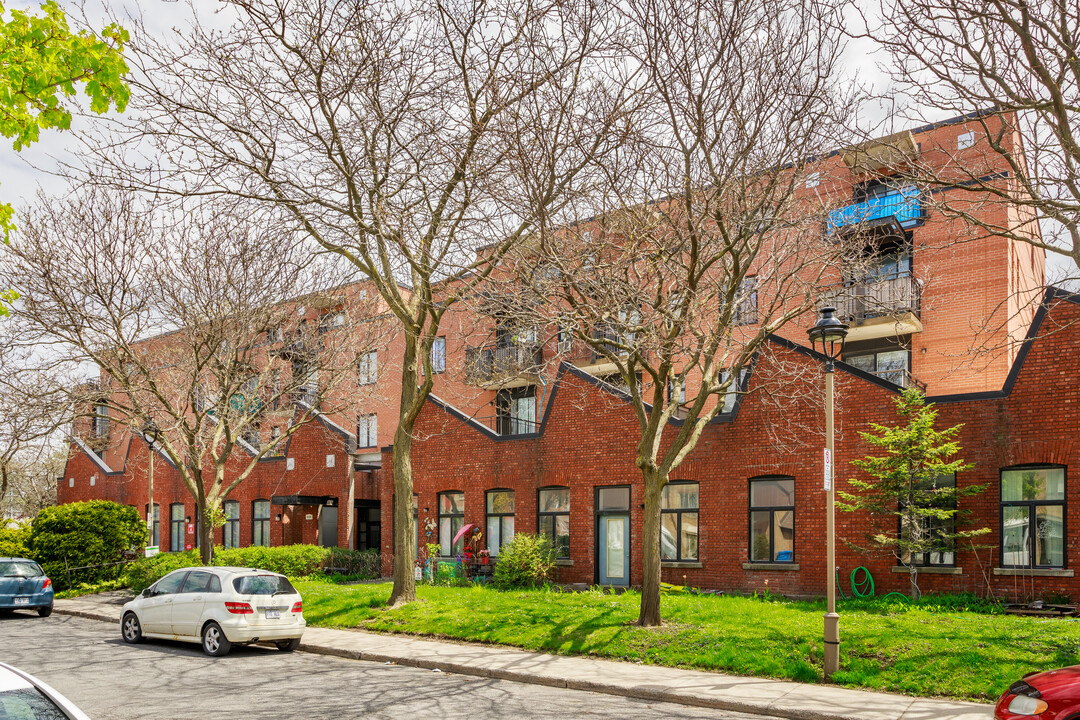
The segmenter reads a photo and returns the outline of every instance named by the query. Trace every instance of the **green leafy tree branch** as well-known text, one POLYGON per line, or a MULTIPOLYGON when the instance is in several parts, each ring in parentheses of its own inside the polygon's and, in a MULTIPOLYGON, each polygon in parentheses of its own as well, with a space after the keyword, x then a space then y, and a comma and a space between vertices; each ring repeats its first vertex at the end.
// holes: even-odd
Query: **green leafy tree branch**
POLYGON ((857 493, 839 492, 838 508, 845 511, 865 511, 871 519, 865 545, 849 543, 860 549, 890 552, 908 570, 913 598, 920 596, 917 578, 920 557, 936 552, 954 552, 958 540, 972 538, 989 532, 989 528, 957 530, 966 514, 958 509, 959 499, 984 491, 986 485, 957 487, 956 474, 974 467, 957 456, 961 450, 956 438, 962 425, 936 431, 937 411, 916 388, 904 391, 895 401, 897 414, 906 423, 895 427, 871 423, 871 432, 860 432, 865 441, 882 453, 851 461, 853 465, 863 471, 868 479, 851 478, 847 481, 857 493))
MULTIPOLYGON (((14 9, 8 14, 0 1, 0 135, 13 140, 14 150, 19 151, 39 140, 41 131, 50 129, 65 130, 70 128, 72 113, 64 99, 76 96, 78 85, 82 85, 93 112, 103 114, 111 108, 122 111, 129 100, 129 89, 123 78, 129 70, 123 58, 123 50, 130 37, 120 25, 110 24, 97 33, 84 29, 73 32, 63 11, 54 0, 48 0, 41 5, 38 15, 14 9)), ((6 243, 14 230, 13 209, 10 204, 0 203, 0 230, 6 243)), ((14 290, 0 291, 0 315, 7 315, 5 305, 18 297, 14 290)))

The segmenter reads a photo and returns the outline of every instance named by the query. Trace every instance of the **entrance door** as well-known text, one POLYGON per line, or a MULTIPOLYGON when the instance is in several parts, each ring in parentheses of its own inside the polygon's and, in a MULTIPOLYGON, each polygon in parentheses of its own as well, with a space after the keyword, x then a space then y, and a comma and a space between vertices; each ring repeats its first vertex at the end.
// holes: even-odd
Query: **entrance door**
POLYGON ((630 576, 629 516, 621 515, 605 515, 600 517, 600 545, 599 581, 601 585, 616 585, 629 586, 630 576))
POLYGON ((630 586, 630 487, 624 486, 596 487, 597 539, 597 582, 602 585, 630 586))
POLYGON ((319 518, 319 544, 324 547, 337 547, 338 543, 338 506, 322 506, 319 518))

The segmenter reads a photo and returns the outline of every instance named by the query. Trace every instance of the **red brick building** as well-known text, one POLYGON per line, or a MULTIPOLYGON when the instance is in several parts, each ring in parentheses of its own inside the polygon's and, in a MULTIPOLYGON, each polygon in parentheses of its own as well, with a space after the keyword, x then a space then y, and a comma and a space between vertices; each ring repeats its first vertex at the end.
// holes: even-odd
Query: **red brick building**
MULTIPOLYGON (((1058 403, 1071 392, 1069 368, 1033 367, 1030 355, 1067 332, 1024 345, 1044 279, 1044 255, 1031 245, 983 235, 936 210, 933 195, 888 179, 890 153, 942 166, 961 161, 1010 182, 975 119, 964 117, 901 133, 824 157, 811 170, 803 189, 807 200, 833 208, 822 234, 857 230, 869 236, 867 274, 840 278, 851 292, 840 313, 852 324, 840 383, 840 459, 865 453, 857 434, 871 419, 887 423, 897 387, 918 383, 941 402, 944 423, 968 422, 962 442, 977 469, 957 482, 989 482, 988 468, 1019 464, 1010 448, 1024 439, 1066 437, 1065 412, 1045 416, 1014 406, 1018 372, 1058 403), (967 352, 975 346, 992 349, 973 364, 967 352)), ((497 321, 459 305, 447 313, 433 358, 436 400, 424 410, 413 459, 418 519, 440 521, 439 504, 465 513, 446 514, 448 528, 493 519, 501 532, 569 529, 569 555, 561 562, 562 579, 575 582, 600 581, 596 527, 628 536, 629 557, 604 556, 605 563, 626 563, 635 584, 639 573, 640 477, 633 463, 635 429, 627 406, 595 377, 606 370, 593 354, 566 349, 558 338, 498 332, 497 321), (536 359, 544 369, 538 374, 505 372, 536 359), (596 514, 601 500, 611 510, 596 514)), ((819 595, 824 559, 808 551, 820 539, 821 493, 814 492, 819 466, 820 407, 794 405, 783 415, 757 395, 752 391, 735 401, 735 412, 722 414, 674 479, 673 500, 686 506, 665 516, 679 558, 665 570, 665 580, 753 591, 769 578, 771 590, 819 595), (791 535, 786 564, 753 562, 746 534, 752 511, 774 523, 768 538, 791 535), (747 506, 751 482, 769 480, 767 495, 795 496, 795 504, 752 510, 747 506), (696 558, 682 545, 697 512, 696 558)), ((356 402, 355 416, 325 416, 296 433, 279 456, 265 458, 227 500, 228 525, 215 538, 228 545, 308 542, 391 551, 390 445, 396 428, 402 347, 399 337, 388 337, 383 346, 364 354, 361 384, 370 392, 356 402)), ((147 445, 138 432, 108 421, 101 428, 82 423, 58 492, 59 502, 106 497, 144 510, 147 502, 147 445), (96 436, 95 451, 82 439, 96 436)), ((154 500, 160 509, 160 548, 171 551, 195 543, 195 502, 164 457, 156 455, 154 500)), ((982 551, 989 580, 996 589, 1038 579, 1041 588, 1069 588, 1067 564, 1016 574, 982 551)), ((975 557, 959 554, 954 564, 928 569, 924 588, 973 588, 982 574, 975 557)), ((812 363, 805 348, 808 317, 785 328, 772 344, 778 351, 812 363)), ((1011 219, 1026 228, 1016 209, 995 201, 972 210, 1011 219)), ((988 518, 1000 510, 991 488, 978 498, 988 518)), ((840 516, 841 535, 859 526, 857 518, 840 516)), ((1032 462, 1070 464, 1056 451, 1032 462)), ((880 586, 891 569, 871 564, 880 586)), ((841 568, 856 561, 841 548, 841 568)), ((323 308, 307 308, 315 322, 323 308)), ((1013 132, 1004 142, 1021 142, 1013 132)))
MULTIPOLYGON (((536 434, 501 437, 448 404, 433 398, 419 418, 413 463, 420 528, 429 520, 454 530, 469 523, 491 531, 510 514, 516 532, 538 532, 547 516, 562 516, 569 537, 559 571, 560 581, 591 584, 606 581, 601 559, 629 568, 621 584, 639 584, 643 486, 640 472, 633 463, 638 432, 630 405, 616 389, 564 363, 536 434), (626 538, 600 531, 612 518, 625 519, 626 538), (487 502, 493 493, 500 495, 498 513, 487 502), (556 489, 561 501, 550 502, 556 489)), ((941 428, 961 424, 962 457, 975 466, 955 479, 959 486, 986 485, 986 491, 962 501, 961 510, 971 510, 966 526, 991 528, 974 549, 964 546, 927 558, 919 573, 922 591, 970 591, 1004 597, 1049 593, 1080 594, 1073 571, 1080 545, 1066 530, 1080 521, 1080 491, 1070 479, 1080 465, 1076 428, 1080 417, 1080 364, 1072 350, 1080 344, 1080 298, 1050 290, 1004 383, 994 391, 934 396, 941 428), (1035 491, 1017 490, 1023 473, 1036 476, 1035 491)), ((821 406, 804 399, 822 395, 817 382, 786 404, 764 399, 754 388, 775 368, 764 358, 755 368, 747 390, 730 414, 717 417, 671 480, 682 503, 672 503, 664 534, 664 581, 745 592, 768 590, 791 595, 822 595, 825 588, 825 498, 821 449, 824 419, 821 406), (771 513, 770 551, 754 547, 754 513, 771 513), (774 428, 788 424, 789 438, 778 438, 774 428), (751 494, 772 497, 752 506, 751 494)), ((897 424, 893 401, 901 387, 841 362, 837 371, 837 476, 840 489, 857 472, 847 463, 872 451, 859 434, 872 423, 897 424)), ((864 554, 838 542, 838 566, 843 578, 860 565, 870 569, 880 591, 905 590, 908 580, 893 557, 864 554)), ((799 345, 774 337, 777 358, 818 368, 822 357, 799 345)), ((837 537, 864 541, 867 517, 839 512, 837 537)), ((387 477, 380 485, 383 508, 390 508, 392 485, 387 477)))

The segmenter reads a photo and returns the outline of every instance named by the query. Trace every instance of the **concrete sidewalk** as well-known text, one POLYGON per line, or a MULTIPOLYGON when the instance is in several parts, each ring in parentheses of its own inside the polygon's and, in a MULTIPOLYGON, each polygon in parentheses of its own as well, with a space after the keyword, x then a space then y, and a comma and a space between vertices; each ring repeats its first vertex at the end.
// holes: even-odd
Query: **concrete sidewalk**
MULTIPOLYGON (((589 658, 548 655, 497 646, 426 640, 405 636, 311 627, 306 630, 300 650, 374 662, 388 662, 448 672, 682 704, 789 718, 796 720, 832 720, 838 718, 857 720, 988 720, 992 715, 991 705, 928 699, 847 689, 824 685, 742 677, 589 658)), ((117 634, 121 607, 126 598, 113 593, 54 601, 58 613, 116 623, 117 634)))

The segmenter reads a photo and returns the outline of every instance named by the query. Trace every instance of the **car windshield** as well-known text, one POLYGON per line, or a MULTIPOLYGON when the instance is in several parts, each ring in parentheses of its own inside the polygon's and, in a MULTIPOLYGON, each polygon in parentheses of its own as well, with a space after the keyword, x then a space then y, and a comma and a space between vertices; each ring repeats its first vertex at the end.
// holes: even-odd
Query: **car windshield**
POLYGON ((44 575, 41 569, 36 563, 27 561, 0 561, 0 577, 40 577, 44 575))
POLYGON ((235 578, 232 583, 237 593, 244 595, 259 595, 292 594, 296 592, 286 577, 274 575, 253 575, 235 578))
POLYGON ((0 692, 0 718, 10 718, 20 720, 68 720, 68 716, 41 692, 34 687, 24 687, 0 692))

